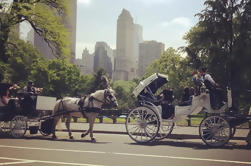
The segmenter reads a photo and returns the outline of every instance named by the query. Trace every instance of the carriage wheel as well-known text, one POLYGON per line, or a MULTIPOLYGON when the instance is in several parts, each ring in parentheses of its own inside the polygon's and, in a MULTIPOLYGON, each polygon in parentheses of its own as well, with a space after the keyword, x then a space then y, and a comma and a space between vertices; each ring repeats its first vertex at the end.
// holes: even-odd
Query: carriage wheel
POLYGON ((0 132, 3 133, 9 133, 10 129, 10 122, 6 122, 2 121, 0 123, 0 132))
POLYGON ((27 118, 23 116, 16 116, 11 120, 10 125, 11 135, 16 138, 20 138, 24 136, 26 132, 27 128, 27 118))
POLYGON ((171 120, 163 120, 160 124, 160 125, 159 131, 156 137, 154 138, 157 140, 161 140, 168 137, 171 133, 174 127, 174 122, 171 120))
POLYGON ((231 129, 229 124, 227 120, 220 116, 209 116, 202 121, 199 127, 199 131, 201 139, 208 145, 213 147, 217 147, 222 146, 228 142, 231 136, 231 129))
POLYGON ((158 115, 151 109, 147 107, 143 106, 142 107, 138 107, 132 110, 129 114, 126 120, 126 128, 127 132, 130 137, 130 138, 139 143, 143 143, 148 142, 154 139, 156 136, 159 130, 159 126, 160 126, 158 115))

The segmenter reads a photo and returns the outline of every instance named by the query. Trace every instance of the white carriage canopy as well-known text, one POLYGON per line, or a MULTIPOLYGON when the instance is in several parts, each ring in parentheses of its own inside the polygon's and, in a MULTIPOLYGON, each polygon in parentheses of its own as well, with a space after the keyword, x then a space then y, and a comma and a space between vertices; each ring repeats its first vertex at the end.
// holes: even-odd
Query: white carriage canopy
POLYGON ((157 73, 155 73, 153 74, 144 80, 140 82, 138 86, 134 89, 133 94, 137 97, 144 89, 144 88, 148 87, 151 91, 153 94, 162 86, 166 83, 168 82, 168 76, 163 74, 157 73))

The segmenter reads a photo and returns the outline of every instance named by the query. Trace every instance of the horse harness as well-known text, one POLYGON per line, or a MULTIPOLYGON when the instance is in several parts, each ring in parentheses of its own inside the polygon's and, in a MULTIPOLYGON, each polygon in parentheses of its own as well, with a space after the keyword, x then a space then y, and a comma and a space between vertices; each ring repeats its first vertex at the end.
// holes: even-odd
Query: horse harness
MULTIPOLYGON (((88 95, 86 95, 82 97, 74 103, 78 105, 79 105, 79 111, 70 111, 72 112, 70 113, 76 112, 79 112, 80 111, 83 115, 85 111, 86 112, 90 112, 99 113, 103 110, 100 108, 94 107, 94 100, 100 102, 104 104, 108 104, 108 102, 113 102, 115 101, 111 100, 112 97, 109 91, 105 90, 104 95, 104 99, 105 101, 100 100, 92 96, 88 95), (84 107, 84 103, 86 99, 88 99, 88 103, 87 106, 84 107), (108 96, 110 100, 107 99, 108 96)), ((71 112, 67 112, 63 111, 65 110, 64 107, 64 103, 62 98, 61 100, 62 108, 63 112, 61 112, 61 114, 65 112, 66 114, 71 112)))
POLYGON ((109 91, 107 90, 105 90, 104 95, 104 101, 98 99, 93 96, 88 95, 81 97, 77 104, 80 106, 79 108, 82 113, 85 112, 93 112, 100 113, 102 109, 100 108, 94 107, 94 101, 95 101, 99 102, 103 104, 107 104, 112 101, 113 102, 115 102, 111 100, 112 97, 109 95, 111 95, 109 91), (86 107, 84 107, 84 102, 87 98, 88 99, 88 103, 86 107), (107 99, 108 96, 110 99, 110 100, 107 99))

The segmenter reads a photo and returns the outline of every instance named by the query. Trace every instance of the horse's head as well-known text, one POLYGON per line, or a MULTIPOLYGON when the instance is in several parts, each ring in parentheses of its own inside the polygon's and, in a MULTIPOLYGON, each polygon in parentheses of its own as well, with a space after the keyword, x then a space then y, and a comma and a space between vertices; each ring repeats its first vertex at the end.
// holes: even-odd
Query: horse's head
POLYGON ((105 104, 111 105, 111 107, 118 107, 118 103, 116 98, 115 95, 115 91, 113 89, 109 88, 107 89, 105 89, 104 92, 104 100, 105 104))

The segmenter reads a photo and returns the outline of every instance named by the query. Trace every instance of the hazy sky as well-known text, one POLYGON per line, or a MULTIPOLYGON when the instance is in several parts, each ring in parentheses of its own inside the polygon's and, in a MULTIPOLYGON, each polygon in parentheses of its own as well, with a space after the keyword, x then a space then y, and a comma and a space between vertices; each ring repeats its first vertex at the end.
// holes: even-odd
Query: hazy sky
POLYGON ((195 15, 205 8, 203 5, 204 0, 78 0, 77 17, 77 33, 76 56, 81 57, 82 52, 85 47, 89 49, 91 54, 93 53, 96 41, 105 41, 111 48, 115 49, 116 45, 116 33, 117 19, 123 8, 127 9, 131 14, 134 20, 134 23, 140 24, 143 28, 143 40, 155 40, 165 44, 165 48, 172 47, 177 48, 185 45, 185 41, 182 38, 189 29, 197 23, 198 19, 195 15))

